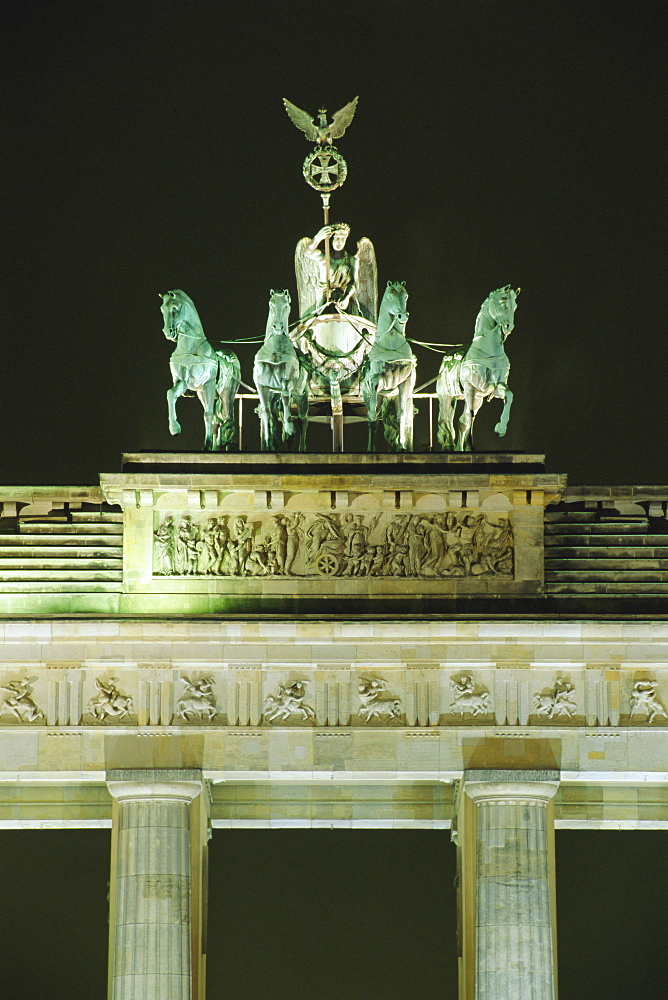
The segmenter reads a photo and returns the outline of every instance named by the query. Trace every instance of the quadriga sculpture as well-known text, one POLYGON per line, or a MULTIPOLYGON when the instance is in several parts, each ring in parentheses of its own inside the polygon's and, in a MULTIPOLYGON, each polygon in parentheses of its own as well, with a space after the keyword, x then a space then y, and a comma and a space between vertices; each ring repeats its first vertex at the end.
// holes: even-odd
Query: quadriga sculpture
POLYGON ((484 399, 500 398, 504 403, 502 414, 494 429, 501 438, 506 433, 513 396, 507 384, 510 364, 504 349, 505 340, 513 329, 516 304, 520 289, 514 290, 509 284, 492 292, 483 303, 476 320, 473 340, 466 354, 455 353, 444 358, 436 381, 436 390, 439 401, 438 442, 445 451, 473 451, 472 432, 475 417, 484 399), (458 399, 464 399, 464 408, 458 422, 459 430, 457 435, 454 424, 456 403, 458 399))
POLYGON ((205 436, 204 451, 229 451, 235 434, 234 401, 240 382, 240 364, 234 352, 214 349, 206 338, 195 306, 187 294, 176 288, 162 295, 163 333, 167 339, 177 343, 169 361, 174 385, 167 393, 170 432, 173 436, 182 432, 176 416, 176 400, 189 390, 197 393, 204 409, 205 436))
POLYGON ((291 413, 292 403, 296 405, 300 425, 299 452, 305 452, 309 402, 308 384, 309 375, 302 355, 297 351, 288 334, 288 323, 291 300, 288 290, 279 291, 272 289, 270 293, 269 310, 264 343, 255 357, 253 375, 259 398, 259 412, 261 424, 261 451, 276 451, 278 444, 278 418, 282 424, 282 440, 286 441, 295 432, 291 413))
POLYGON ((406 305, 408 295, 404 282, 388 282, 380 307, 375 340, 365 360, 361 385, 364 401, 367 408, 368 432, 367 452, 374 451, 378 412, 378 395, 382 397, 381 416, 386 440, 394 452, 410 452, 413 448, 413 393, 416 376, 416 361, 404 333, 408 317, 406 305), (390 408, 391 400, 394 412, 390 408))

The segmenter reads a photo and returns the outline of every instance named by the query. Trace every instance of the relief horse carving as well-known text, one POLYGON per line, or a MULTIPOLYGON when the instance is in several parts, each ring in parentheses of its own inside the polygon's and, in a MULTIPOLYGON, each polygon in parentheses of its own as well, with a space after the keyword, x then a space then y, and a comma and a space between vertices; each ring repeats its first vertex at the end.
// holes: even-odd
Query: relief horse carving
POLYGON ((300 425, 299 452, 305 452, 309 401, 308 385, 309 375, 300 355, 289 337, 288 326, 291 299, 288 291, 270 290, 269 309, 264 343, 255 357, 253 376, 259 397, 258 409, 261 423, 261 451, 276 451, 278 443, 277 419, 280 418, 282 425, 282 439, 284 443, 295 432, 291 413, 292 403, 296 405, 300 425), (282 407, 278 411, 279 401, 282 407))
POLYGON ((364 401, 367 408, 368 434, 367 452, 374 451, 378 412, 378 395, 382 398, 381 418, 387 443, 396 452, 410 452, 413 448, 413 393, 416 377, 416 361, 404 333, 408 317, 406 305, 408 295, 404 282, 388 282, 381 304, 375 340, 365 360, 361 385, 364 401), (392 400, 394 413, 389 409, 392 400))
POLYGON ((473 340, 467 352, 449 355, 444 358, 436 382, 436 390, 439 401, 438 442, 445 451, 473 451, 472 430, 476 414, 485 399, 500 398, 504 403, 502 414, 494 429, 501 438, 506 433, 513 396, 507 384, 510 364, 504 349, 505 340, 514 328, 514 314, 520 289, 514 290, 508 285, 491 293, 482 304, 476 320, 473 340), (464 408, 459 421, 459 435, 455 431, 454 423, 456 403, 458 399, 464 399, 464 408))
POLYGON ((173 386, 167 393, 170 434, 176 435, 182 432, 176 416, 176 400, 190 389, 198 395, 204 409, 205 436, 204 451, 230 450, 235 430, 233 404, 240 382, 240 364, 234 352, 214 349, 206 338, 195 306, 187 294, 177 288, 162 295, 163 331, 166 338, 177 343, 170 359, 173 386))

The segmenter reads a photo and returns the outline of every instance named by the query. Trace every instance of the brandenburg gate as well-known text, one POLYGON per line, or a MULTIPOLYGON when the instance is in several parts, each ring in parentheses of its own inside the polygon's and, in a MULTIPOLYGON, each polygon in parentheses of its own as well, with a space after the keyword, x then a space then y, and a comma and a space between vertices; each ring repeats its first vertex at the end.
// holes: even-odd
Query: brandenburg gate
POLYGON ((2 488, 0 720, 0 817, 3 826, 112 827, 109 969, 110 1000, 202 1000, 205 995, 204 919, 207 842, 222 829, 238 827, 439 828, 458 845, 460 998, 555 998, 554 827, 641 829, 668 826, 668 538, 665 487, 571 488, 536 455, 416 454, 170 454, 124 455, 122 473, 101 475, 99 486, 87 488, 2 488))
POLYGON ((237 355, 208 341, 192 299, 179 288, 162 293, 163 335, 174 344, 167 401, 170 433, 179 434, 189 392, 200 397, 205 430, 203 451, 125 454, 120 472, 103 473, 91 487, 0 487, 0 821, 3 826, 111 826, 108 1000, 205 1000, 207 843, 219 830, 237 827, 438 828, 458 846, 459 1000, 556 1000, 555 828, 668 828, 668 486, 575 487, 547 468, 543 455, 473 451, 474 417, 485 400, 502 406, 495 434, 505 436, 513 399, 505 344, 513 329, 520 288, 496 287, 481 304, 469 347, 414 340, 409 336, 406 282, 389 279, 379 300, 375 249, 365 236, 348 252, 349 224, 330 221, 330 197, 347 177, 347 166, 334 144, 354 119, 357 97, 329 119, 322 109, 315 120, 286 100, 289 117, 314 145, 303 163, 304 179, 322 198, 323 226, 298 242, 294 257, 299 317, 291 322, 289 289, 271 290, 266 328, 245 383, 237 355), (308 420, 330 423, 332 452, 306 453, 308 420), (413 346, 442 355, 437 375, 418 386, 413 346), (345 423, 367 423, 367 452, 346 452, 345 423), (250 398, 258 408, 260 452, 248 452, 246 430, 250 398), (415 401, 429 421, 415 433, 415 401))

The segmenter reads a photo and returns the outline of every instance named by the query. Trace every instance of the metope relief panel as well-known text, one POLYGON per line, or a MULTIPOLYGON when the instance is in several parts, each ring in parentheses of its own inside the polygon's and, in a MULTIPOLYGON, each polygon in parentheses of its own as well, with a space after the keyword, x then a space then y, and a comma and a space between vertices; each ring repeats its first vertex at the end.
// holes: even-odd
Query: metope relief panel
POLYGON ((89 696, 86 701, 82 720, 83 724, 106 724, 137 725, 138 699, 136 691, 129 693, 124 683, 118 677, 104 674, 93 677, 88 686, 90 691, 90 683, 94 684, 94 693, 89 696))
POLYGON ((505 513, 462 512, 397 514, 386 512, 361 513, 315 512, 292 512, 206 516, 187 513, 164 514, 157 512, 154 528, 153 575, 166 577, 223 577, 240 578, 285 577, 389 577, 430 579, 496 577, 512 579, 514 560, 513 526, 505 513))
POLYGON ((0 724, 46 724, 46 716, 41 704, 45 704, 43 693, 35 690, 39 680, 38 676, 23 676, 5 679, 0 687, 0 724))
POLYGON ((651 725, 656 724, 668 724, 668 711, 666 707, 668 701, 664 699, 657 680, 644 676, 639 678, 637 677, 631 681, 628 696, 628 715, 623 721, 629 724, 651 725))
POLYGON ((307 699, 307 690, 310 685, 308 680, 299 679, 291 681, 269 683, 269 687, 274 689, 265 695, 263 709, 263 720, 267 723, 301 723, 316 724, 316 712, 307 699))
POLYGON ((212 723, 220 713, 217 701, 214 677, 209 675, 200 677, 181 675, 180 680, 181 691, 177 701, 174 721, 180 723, 212 723))
POLYGON ((492 721, 493 711, 493 701, 492 696, 486 686, 475 678, 474 674, 463 671, 450 677, 451 700, 447 710, 446 719, 457 719, 459 722, 492 721))
POLYGON ((360 677, 357 683, 357 696, 359 700, 357 712, 360 718, 367 724, 371 722, 396 722, 401 721, 403 712, 402 701, 390 688, 389 682, 383 677, 360 677))
POLYGON ((559 676, 552 684, 533 693, 532 715, 536 716, 535 721, 542 723, 558 722, 560 724, 569 721, 584 723, 584 712, 578 709, 575 683, 565 678, 559 676))

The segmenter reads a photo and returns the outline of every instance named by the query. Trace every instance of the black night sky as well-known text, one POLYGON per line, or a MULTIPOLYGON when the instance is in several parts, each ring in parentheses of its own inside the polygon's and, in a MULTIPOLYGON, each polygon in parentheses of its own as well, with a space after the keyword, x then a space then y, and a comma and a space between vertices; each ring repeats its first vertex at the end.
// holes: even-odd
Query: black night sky
MULTIPOLYGON (((8 484, 94 484, 100 471, 116 471, 122 451, 200 448, 203 424, 197 400, 181 400, 183 436, 168 435, 164 394, 171 382, 157 294, 178 286, 192 296, 210 340, 263 335, 270 288, 291 288, 296 316, 293 257, 296 241, 321 227, 320 198, 301 178, 302 160, 311 147, 286 117, 282 96, 313 113, 323 103, 332 113, 359 93, 357 117, 338 146, 350 165, 347 183, 332 196, 332 217, 350 222, 353 241, 366 234, 376 245, 380 284, 405 279, 410 293, 408 334, 421 341, 468 343, 479 306, 491 289, 507 283, 522 287, 513 334, 507 345, 515 403, 504 442, 492 432, 501 404, 485 404, 477 421, 477 448, 546 453, 550 471, 567 472, 574 484, 666 482, 666 307, 660 262, 665 143, 660 5, 598 2, 374 2, 342 3, 66 2, 22 2, 4 3, 4 355, 6 363, 2 389, 2 481, 8 484)), ((440 356, 417 347, 419 384, 437 373, 440 356)), ((310 428, 309 449, 330 448, 324 427, 310 428)), ((251 382, 254 346, 240 352, 244 379, 251 382)), ((362 427, 346 435, 352 450, 362 450, 362 427)), ((426 428, 418 420, 417 445, 426 446, 426 428)))
MULTIPOLYGON (((333 215, 375 242, 380 281, 405 280, 410 293, 409 337, 454 344, 470 339, 477 310, 489 291, 503 284, 522 285, 514 332, 507 345, 515 403, 504 443, 493 434, 499 403, 483 407, 476 426, 478 448, 546 453, 549 471, 568 473, 571 483, 665 483, 668 479, 666 300, 660 253, 665 226, 664 47, 660 3, 481 0, 398 2, 127 2, 5 0, 2 12, 3 208, 3 374, 0 392, 1 482, 8 484, 95 484, 99 471, 116 471, 123 451, 200 447, 201 412, 195 400, 181 400, 182 439, 168 435, 164 394, 171 382, 157 294, 178 286, 193 297, 210 341, 263 334, 270 288, 290 288, 296 313, 293 255, 296 241, 321 227, 320 198, 302 181, 301 164, 310 147, 282 110, 282 96, 313 113, 322 103, 333 112, 359 93, 357 116, 339 146, 350 167, 346 185, 332 196, 333 215)), ((209 1000, 386 998, 455 997, 454 854, 447 833, 218 833, 212 843, 209 1000)), ((665 877, 665 834, 558 832, 561 1000, 652 997, 664 981, 665 915, 660 899, 665 877)), ((107 831, 4 833, 3 999, 105 995, 107 831)), ((417 347, 419 383, 437 374, 439 356, 417 347)), ((251 381, 253 347, 239 350, 244 380, 251 381)), ((322 426, 308 434, 311 449, 329 448, 322 426)), ((351 431, 350 448, 362 451, 362 437, 351 431)))

